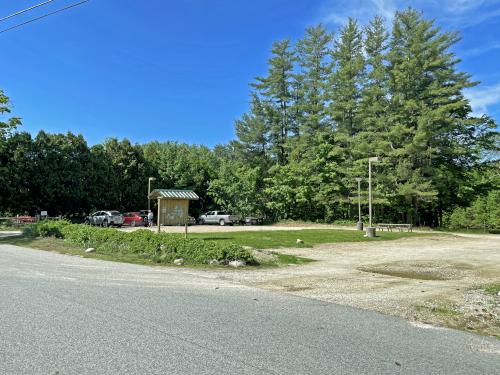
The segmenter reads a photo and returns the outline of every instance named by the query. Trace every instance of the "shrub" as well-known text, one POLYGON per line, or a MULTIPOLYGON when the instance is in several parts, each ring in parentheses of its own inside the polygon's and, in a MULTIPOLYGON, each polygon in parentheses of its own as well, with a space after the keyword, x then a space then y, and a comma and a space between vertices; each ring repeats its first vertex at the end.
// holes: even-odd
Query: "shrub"
POLYGON ((63 228, 71 224, 69 221, 63 220, 45 220, 34 224, 26 226, 23 230, 23 234, 30 237, 35 237, 39 236, 44 237, 52 237, 63 238, 63 228))
POLYGON ((233 243, 195 239, 184 239, 182 235, 162 233, 158 234, 146 229, 142 229, 132 232, 125 232, 110 228, 97 228, 86 225, 72 224, 62 221, 52 221, 51 225, 39 223, 33 227, 37 234, 44 237, 53 236, 64 239, 69 242, 78 246, 95 248, 98 253, 114 255, 135 254, 159 263, 169 263, 178 258, 183 258, 186 263, 195 264, 208 263, 214 259, 222 263, 226 263, 232 260, 243 260, 250 264, 257 263, 252 255, 240 246, 233 243))

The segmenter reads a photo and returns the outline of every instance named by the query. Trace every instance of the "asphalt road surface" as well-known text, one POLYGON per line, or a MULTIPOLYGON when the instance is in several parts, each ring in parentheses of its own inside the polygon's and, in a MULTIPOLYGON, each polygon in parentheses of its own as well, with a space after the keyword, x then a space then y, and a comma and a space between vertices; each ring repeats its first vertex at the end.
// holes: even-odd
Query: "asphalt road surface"
POLYGON ((224 281, 201 277, 183 269, 158 268, 101 261, 0 244, 0 374, 341 374, 500 374, 499 341, 454 330, 419 328, 404 320, 368 311, 243 286, 224 281))

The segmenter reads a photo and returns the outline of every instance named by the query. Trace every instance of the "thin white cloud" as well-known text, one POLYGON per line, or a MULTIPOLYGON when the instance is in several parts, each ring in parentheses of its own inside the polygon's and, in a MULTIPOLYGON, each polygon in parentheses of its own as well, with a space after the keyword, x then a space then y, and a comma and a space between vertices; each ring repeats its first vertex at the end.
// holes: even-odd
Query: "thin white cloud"
POLYGON ((347 21, 348 17, 352 17, 358 20, 361 24, 365 24, 376 15, 383 17, 388 23, 391 23, 396 10, 411 7, 423 10, 427 14, 439 19, 445 24, 452 27, 458 27, 462 28, 474 26, 500 17, 500 0, 349 0, 327 0, 321 10, 320 20, 325 23, 337 26, 342 25, 347 21))
POLYGON ((500 104, 500 83, 490 86, 485 86, 473 88, 465 91, 465 95, 469 100, 474 113, 481 114, 487 114, 489 107, 500 104))
POLYGON ((490 44, 468 49, 460 53, 460 57, 476 57, 488 52, 500 49, 500 42, 495 42, 490 44))

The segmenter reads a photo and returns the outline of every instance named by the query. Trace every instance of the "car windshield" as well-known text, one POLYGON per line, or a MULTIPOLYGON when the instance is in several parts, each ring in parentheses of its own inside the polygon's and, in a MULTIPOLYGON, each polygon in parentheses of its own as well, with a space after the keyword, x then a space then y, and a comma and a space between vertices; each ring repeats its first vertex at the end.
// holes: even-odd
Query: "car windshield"
POLYGON ((110 214, 114 216, 120 215, 120 212, 116 211, 110 211, 110 214))

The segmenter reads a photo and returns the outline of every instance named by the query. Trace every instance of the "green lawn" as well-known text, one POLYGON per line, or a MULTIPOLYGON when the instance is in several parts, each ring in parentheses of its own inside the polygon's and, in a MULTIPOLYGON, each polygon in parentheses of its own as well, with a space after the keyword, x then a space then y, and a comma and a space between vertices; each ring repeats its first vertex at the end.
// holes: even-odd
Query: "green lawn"
POLYGON ((288 247, 311 247, 317 244, 327 243, 350 242, 373 241, 393 240, 403 238, 428 235, 424 234, 401 232, 377 232, 378 237, 374 238, 363 238, 364 232, 347 230, 321 229, 303 229, 305 230, 281 231, 254 231, 207 233, 192 233, 188 235, 193 238, 200 238, 208 240, 230 241, 243 246, 248 246, 259 249, 279 248, 288 247), (305 244, 296 244, 297 239, 303 240, 305 244))

